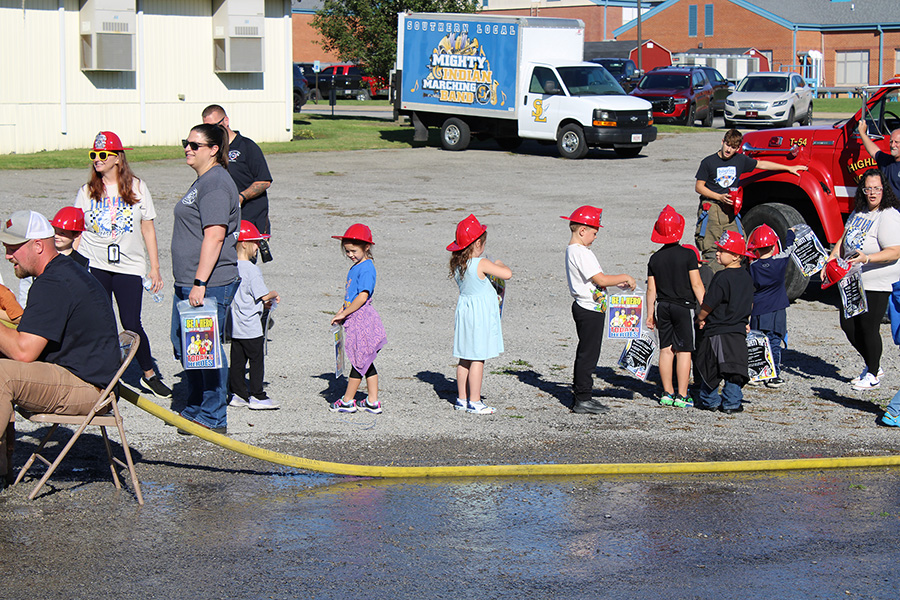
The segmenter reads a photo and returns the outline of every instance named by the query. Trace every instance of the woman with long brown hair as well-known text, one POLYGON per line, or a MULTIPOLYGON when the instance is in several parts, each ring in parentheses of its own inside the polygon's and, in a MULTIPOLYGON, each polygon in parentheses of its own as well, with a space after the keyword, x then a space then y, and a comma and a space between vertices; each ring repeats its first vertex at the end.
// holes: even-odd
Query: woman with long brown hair
POLYGON ((136 357, 143 372, 140 384, 144 390, 160 398, 172 398, 172 393, 156 373, 148 339, 141 322, 143 279, 149 276, 152 292, 157 293, 162 287, 154 221, 156 214, 152 198, 145 182, 134 175, 128 163, 120 138, 113 132, 101 131, 96 137, 89 155, 92 165, 89 180, 78 192, 74 205, 84 211, 85 230, 77 250, 88 259, 90 271, 100 282, 110 296, 115 298, 122 327, 138 334, 141 339, 136 357))

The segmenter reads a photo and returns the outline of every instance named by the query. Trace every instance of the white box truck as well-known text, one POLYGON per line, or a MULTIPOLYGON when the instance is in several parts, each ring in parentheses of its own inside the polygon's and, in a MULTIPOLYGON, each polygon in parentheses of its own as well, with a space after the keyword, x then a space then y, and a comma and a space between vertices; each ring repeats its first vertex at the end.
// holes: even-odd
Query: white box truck
POLYGON ((649 102, 626 94, 612 76, 598 64, 583 61, 584 27, 582 20, 449 13, 400 13, 393 99, 396 113, 409 116, 415 127, 415 141, 427 141, 427 127, 441 127, 441 145, 448 150, 465 150, 472 136, 496 139, 502 149, 515 149, 525 138, 556 144, 563 158, 583 158, 590 147, 611 148, 621 157, 636 157, 643 147, 657 138, 649 102))

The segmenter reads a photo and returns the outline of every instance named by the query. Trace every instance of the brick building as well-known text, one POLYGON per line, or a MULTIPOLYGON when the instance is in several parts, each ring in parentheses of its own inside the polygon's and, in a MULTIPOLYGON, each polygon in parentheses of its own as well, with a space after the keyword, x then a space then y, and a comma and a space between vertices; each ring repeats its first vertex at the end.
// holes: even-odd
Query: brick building
MULTIPOLYGON (((818 85, 847 87, 882 82, 900 71, 900 0, 668 0, 642 15, 642 37, 654 39, 675 53, 700 48, 721 48, 750 45, 768 57, 771 70, 789 70, 811 51, 821 53, 823 62, 818 85)), ((634 38, 636 30, 636 20, 615 29, 613 35, 634 38)))
POLYGON ((337 55, 325 51, 320 44, 320 37, 317 31, 310 25, 315 12, 322 8, 322 0, 292 0, 291 4, 292 16, 291 20, 292 30, 292 56, 294 62, 312 62, 318 59, 324 63, 341 62, 337 55))

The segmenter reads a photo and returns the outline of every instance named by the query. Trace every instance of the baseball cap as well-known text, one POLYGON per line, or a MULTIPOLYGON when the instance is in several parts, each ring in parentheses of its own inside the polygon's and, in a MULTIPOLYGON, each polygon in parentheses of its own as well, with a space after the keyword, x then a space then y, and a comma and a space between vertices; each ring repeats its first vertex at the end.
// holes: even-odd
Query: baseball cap
POLYGON ((38 212, 29 210, 14 212, 3 224, 2 230, 0 230, 0 242, 12 245, 25 243, 30 240, 53 238, 54 231, 47 218, 38 212))

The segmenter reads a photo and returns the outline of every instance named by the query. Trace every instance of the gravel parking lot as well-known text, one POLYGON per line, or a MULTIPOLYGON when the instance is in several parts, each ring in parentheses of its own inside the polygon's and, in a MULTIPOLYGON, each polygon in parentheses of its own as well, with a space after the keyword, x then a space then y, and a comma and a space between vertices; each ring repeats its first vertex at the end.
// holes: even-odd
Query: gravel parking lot
MULTIPOLYGON (((900 383, 897 351, 885 326, 882 388, 866 393, 852 391, 847 382, 863 365, 838 328, 837 294, 811 289, 788 310, 789 348, 784 354, 786 386, 778 390, 745 387, 746 412, 731 416, 659 407, 656 370, 644 384, 614 366, 624 344, 606 342, 596 374, 595 393, 615 409, 603 416, 575 415, 567 409, 576 338, 562 260, 569 227, 559 217, 588 202, 603 207, 603 228, 593 247, 604 269, 645 279, 652 225, 664 204, 671 204, 692 223, 697 201, 692 187, 699 159, 717 149, 722 130, 679 135, 664 134, 638 158, 626 160, 595 150, 583 161, 557 159, 555 147, 526 143, 518 153, 500 152, 492 142, 476 143, 467 152, 451 153, 434 148, 270 156, 274 262, 262 266, 266 282, 282 296, 269 342, 266 375, 269 395, 283 403, 279 412, 228 408, 230 437, 307 458, 341 462, 408 465, 543 462, 621 462, 782 458, 890 454, 900 449, 898 432, 876 425, 876 419, 900 383), (513 268, 503 320, 506 353, 485 365, 484 400, 498 409, 493 416, 473 416, 453 410, 455 362, 451 355, 456 286, 448 276, 446 244, 451 241, 456 223, 472 212, 488 227, 487 253, 513 268), (339 307, 348 264, 331 236, 360 221, 372 228, 379 283, 373 298, 387 328, 388 344, 377 359, 384 415, 335 415, 326 406, 344 391, 345 380, 335 381, 328 319, 339 307)), ((132 445, 147 464, 138 464, 142 477, 162 481, 182 475, 170 465, 187 461, 213 466, 255 464, 193 438, 184 439, 160 421, 126 403, 126 423, 132 445)), ((50 216, 71 200, 88 175, 88 160, 82 170, 0 171, 5 213, 30 207, 50 216)), ((195 175, 181 160, 133 165, 147 182, 155 200, 163 272, 171 285, 170 244, 173 208, 195 175)), ((168 287, 163 304, 144 301, 144 320, 163 379, 176 390, 175 408, 185 390, 168 341, 172 294, 168 287)), ((0 267, 5 284, 16 287, 10 264, 0 267)), ((215 479, 215 472, 194 472, 190 476, 215 479)), ((17 467, 26 459, 24 447, 16 455, 17 467)))

